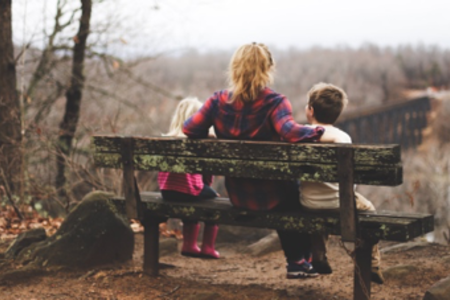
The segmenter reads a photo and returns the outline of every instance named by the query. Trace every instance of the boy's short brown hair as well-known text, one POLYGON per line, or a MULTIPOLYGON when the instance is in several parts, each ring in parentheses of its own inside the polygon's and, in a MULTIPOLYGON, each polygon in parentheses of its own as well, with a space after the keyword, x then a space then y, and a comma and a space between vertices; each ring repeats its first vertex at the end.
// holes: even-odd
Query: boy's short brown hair
POLYGON ((314 108, 314 116, 317 121, 324 124, 334 124, 347 104, 348 100, 347 96, 343 89, 331 84, 321 82, 321 83, 316 84, 309 90, 307 94, 308 106, 314 108))

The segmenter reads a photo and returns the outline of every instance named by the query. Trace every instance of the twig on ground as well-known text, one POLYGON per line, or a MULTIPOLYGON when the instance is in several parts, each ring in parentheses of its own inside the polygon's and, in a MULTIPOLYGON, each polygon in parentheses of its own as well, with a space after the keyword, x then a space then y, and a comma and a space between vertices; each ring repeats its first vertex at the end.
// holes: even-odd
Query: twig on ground
POLYGON ((142 271, 138 271, 134 270, 132 271, 128 271, 116 274, 112 274, 111 276, 116 277, 121 277, 129 275, 140 275, 144 273, 142 271))
POLYGON ((80 280, 86 279, 86 278, 90 277, 99 271, 98 269, 94 269, 87 272, 87 273, 79 277, 80 280))
POLYGON ((168 292, 160 295, 159 294, 158 298, 160 297, 164 297, 172 294, 178 290, 181 286, 179 285, 175 287, 175 288, 168 292))

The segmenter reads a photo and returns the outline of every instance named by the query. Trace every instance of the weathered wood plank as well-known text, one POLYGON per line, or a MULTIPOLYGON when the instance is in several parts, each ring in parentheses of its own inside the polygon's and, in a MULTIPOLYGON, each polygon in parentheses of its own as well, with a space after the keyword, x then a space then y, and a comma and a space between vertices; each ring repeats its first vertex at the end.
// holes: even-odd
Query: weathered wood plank
MULTIPOLYGON (((208 221, 223 224, 274 229, 297 230, 307 232, 327 232, 334 235, 340 235, 340 228, 339 213, 322 212, 318 213, 306 212, 264 212, 240 210, 231 206, 230 202, 225 199, 218 199, 199 201, 194 203, 182 201, 178 202, 170 202, 162 200, 159 193, 146 192, 141 194, 142 201, 145 213, 157 218, 181 218, 191 220, 208 221)), ((406 241, 424 234, 423 225, 419 218, 412 218, 388 216, 379 216, 366 212, 363 214, 359 214, 360 224, 363 234, 379 239, 397 241, 406 241)), ((125 214, 125 202, 123 198, 118 197, 111 200, 119 213, 125 214)))
POLYGON ((339 195, 341 227, 341 237, 343 242, 355 242, 358 234, 359 236, 358 225, 358 218, 356 210, 354 187, 353 160, 353 149, 350 148, 346 149, 339 149, 337 153, 338 167, 339 191, 339 195))
MULTIPOLYGON (((247 178, 260 178, 276 180, 287 180, 298 179, 304 181, 313 181, 338 182, 337 168, 337 164, 319 164, 259 161, 252 161, 231 159, 198 158, 166 156, 134 155, 134 165, 136 170, 155 171, 162 171, 180 173, 207 173, 211 174, 247 178)), ((373 166, 355 166, 354 178, 356 183, 361 184, 395 186, 401 184, 403 179, 401 164, 395 165, 373 166)), ((93 155, 96 167, 113 168, 122 168, 121 156, 113 153, 97 153, 93 155)))
POLYGON ((141 204, 140 196, 136 181, 134 174, 133 155, 131 144, 131 140, 130 138, 122 140, 121 156, 123 164, 123 189, 127 205, 127 218, 142 219, 142 212, 140 208, 141 204))
POLYGON ((383 211, 369 212, 366 214, 367 213, 362 211, 358 214, 369 218, 374 216, 393 217, 398 218, 417 219, 421 224, 422 232, 426 233, 431 232, 434 230, 434 216, 430 214, 420 213, 409 213, 401 212, 401 215, 397 212, 387 211, 383 211))
MULTIPOLYGON (((337 149, 350 147, 354 149, 355 157, 355 164, 368 165, 393 164, 401 162, 400 146, 396 145, 378 145, 314 144, 293 144, 278 142, 262 142, 207 139, 192 139, 161 137, 133 137, 134 153, 139 154, 181 156, 191 157, 198 156, 212 158, 240 159, 245 160, 282 161, 293 161, 315 163, 336 163, 336 153, 337 149)), ((125 137, 113 136, 94 136, 92 142, 96 153, 119 153, 121 140, 125 137)))
POLYGON ((354 280, 354 296, 353 300, 370 300, 371 296, 371 267, 372 245, 368 241, 362 240, 362 244, 355 248, 355 257, 354 280))
POLYGON ((142 222, 144 229, 144 258, 143 269, 145 273, 151 276, 158 276, 159 272, 159 221, 154 218, 152 220, 151 216, 145 216, 142 222))

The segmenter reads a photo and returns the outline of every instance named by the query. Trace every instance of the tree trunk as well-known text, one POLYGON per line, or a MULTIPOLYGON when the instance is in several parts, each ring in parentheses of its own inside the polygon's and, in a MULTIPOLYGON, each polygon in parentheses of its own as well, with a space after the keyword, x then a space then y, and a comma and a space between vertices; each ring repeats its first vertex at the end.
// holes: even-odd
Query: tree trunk
POLYGON ((78 123, 83 88, 85 79, 83 73, 85 51, 87 38, 89 34, 91 12, 92 4, 92 0, 81 0, 82 8, 82 12, 79 29, 77 34, 74 38, 73 59, 71 81, 70 86, 66 93, 66 105, 63 119, 60 124, 59 137, 57 147, 58 152, 57 159, 57 175, 55 183, 58 193, 62 198, 66 198, 66 190, 65 186, 66 182, 65 170, 66 164, 66 158, 68 158, 72 149, 72 142, 78 123))
POLYGON ((16 195, 19 191, 20 186, 21 154, 21 134, 20 107, 16 89, 16 74, 12 33, 11 0, 0 0, 0 166, 1 170, 0 175, 0 185, 3 185, 11 193, 16 195))

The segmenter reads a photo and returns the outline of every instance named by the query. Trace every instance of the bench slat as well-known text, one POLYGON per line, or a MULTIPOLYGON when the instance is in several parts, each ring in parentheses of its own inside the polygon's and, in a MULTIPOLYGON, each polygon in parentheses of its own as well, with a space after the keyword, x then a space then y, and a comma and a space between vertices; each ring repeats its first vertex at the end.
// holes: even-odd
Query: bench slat
MULTIPOLYGON (((310 212, 263 212, 242 210, 235 208, 225 199, 212 199, 193 203, 184 201, 175 202, 162 200, 160 193, 145 192, 141 194, 145 214, 155 217, 169 218, 167 217, 214 222, 221 224, 226 224, 253 227, 279 229, 296 230, 308 232, 326 232, 336 235, 340 234, 339 212, 327 212, 314 213, 310 212)), ((384 240, 407 241, 433 230, 433 218, 427 215, 420 217, 408 217, 404 215, 392 213, 389 216, 366 212, 359 214, 359 218, 363 234, 374 236, 384 240), (424 228, 432 228, 428 231, 424 231, 424 228)), ((110 200, 121 214, 125 213, 125 203, 124 198, 116 197, 110 200)))
MULTIPOLYGON (((260 178, 276 180, 287 180, 298 179, 302 181, 315 181, 338 182, 337 166, 334 164, 292 163, 278 161, 251 161, 232 159, 199 158, 189 157, 159 156, 143 155, 134 154, 134 158, 135 170, 148 170, 182 173, 205 173, 228 176, 250 178, 260 178)), ((354 177, 354 183, 372 185, 379 185, 394 186, 402 183, 402 167, 399 165, 386 165, 380 166, 360 165, 355 166, 354 177)), ((112 153, 95 153, 94 160, 97 167, 114 168, 122 168, 121 155, 112 153)))
MULTIPOLYGON (((399 145, 380 145, 332 144, 304 143, 292 144, 280 142, 266 142, 225 140, 211 139, 193 139, 162 137, 133 137, 134 153, 139 154, 185 156, 187 157, 194 156, 200 156, 212 158, 217 158, 268 161, 293 161, 315 163, 336 163, 336 153, 338 148, 346 147, 350 147, 354 149, 354 154, 355 164, 369 165, 394 164, 401 162, 401 153, 399 145), (260 146, 264 143, 264 147, 260 146)), ((120 153, 121 144, 124 137, 110 136, 93 136, 93 143, 96 152, 103 153, 120 153)))
POLYGON ((397 218, 411 218, 419 220, 421 224, 422 228, 422 232, 429 233, 427 232, 432 232, 434 229, 434 216, 430 214, 420 213, 407 213, 403 212, 400 214, 396 212, 388 211, 378 211, 376 212, 371 212, 366 215, 367 212, 361 212, 358 214, 363 215, 370 217, 375 215, 378 216, 382 216, 389 217, 394 216, 397 218))

